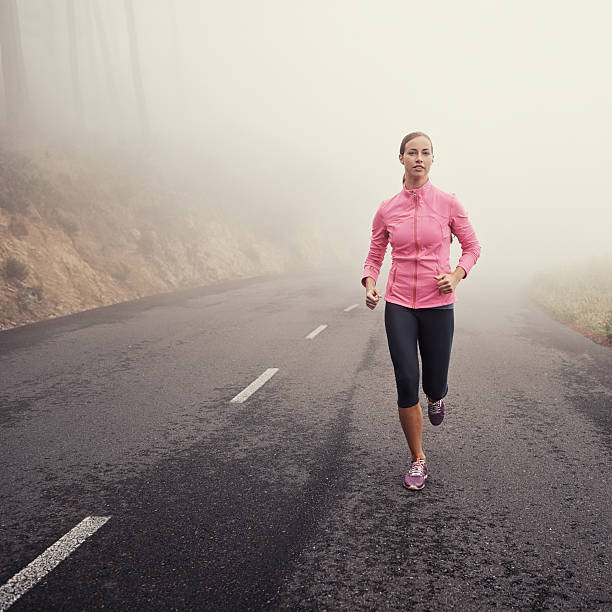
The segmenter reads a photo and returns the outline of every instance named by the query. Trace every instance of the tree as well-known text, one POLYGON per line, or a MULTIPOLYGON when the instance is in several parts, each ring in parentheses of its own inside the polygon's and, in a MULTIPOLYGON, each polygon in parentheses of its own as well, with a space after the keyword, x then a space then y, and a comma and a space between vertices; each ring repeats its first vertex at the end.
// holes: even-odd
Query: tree
POLYGON ((142 81, 138 48, 138 40, 136 30, 132 0, 125 0, 125 8, 128 31, 132 69, 139 121, 140 123, 142 140, 147 145, 150 141, 150 137, 149 122, 142 81))
POLYGON ((4 86, 7 127, 9 132, 20 133, 28 129, 31 115, 23 55, 17 5, 15 0, 0 0, 0 49, 2 56, 2 71, 4 86))
POLYGON ((67 20, 68 25, 70 60, 72 83, 74 105, 79 124, 79 129, 82 129, 83 119, 83 109, 80 84, 79 80, 78 61, 75 19, 74 0, 66 0, 67 20))
POLYGON ((174 64, 174 73, 176 82, 175 95, 181 110, 185 95, 185 91, 182 64, 182 58, 179 45, 178 29, 175 9, 173 0, 168 0, 168 8, 170 16, 171 32, 170 39, 172 43, 172 56, 174 64))
POLYGON ((102 58, 106 76, 107 86, 107 90, 112 104, 115 109, 119 109, 119 99, 110 59, 110 55, 103 21, 95 1, 92 5, 95 24, 102 58))

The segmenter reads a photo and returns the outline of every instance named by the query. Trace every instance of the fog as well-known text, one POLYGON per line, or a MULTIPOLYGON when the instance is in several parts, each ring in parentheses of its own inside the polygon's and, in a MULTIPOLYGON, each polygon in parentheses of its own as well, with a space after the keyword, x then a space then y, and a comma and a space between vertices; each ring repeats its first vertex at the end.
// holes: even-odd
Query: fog
MULTIPOLYGON (((341 0, 238 0, 228 3, 193 0, 134 0, 133 4, 152 155, 168 173, 201 190, 203 206, 210 200, 253 224, 282 233, 291 225, 315 226, 331 245, 329 268, 341 263, 354 269, 357 284, 369 246, 372 217, 381 201, 400 191, 402 171, 398 158, 400 140, 410 131, 425 131, 433 141, 435 158, 430 177, 435 186, 454 193, 465 206, 483 247, 478 267, 490 283, 496 273, 500 283, 600 255, 611 255, 612 200, 607 182, 610 173, 612 44, 609 32, 612 10, 608 0, 575 2, 552 0, 402 2, 341 0)), ((80 0, 75 3, 78 66, 83 110, 80 115, 72 93, 66 12, 64 0, 20 0, 18 6, 29 91, 41 132, 106 150, 134 147, 142 129, 134 89, 123 0, 80 0), (110 69, 102 61, 100 40, 93 27, 96 10, 106 29, 110 69)))

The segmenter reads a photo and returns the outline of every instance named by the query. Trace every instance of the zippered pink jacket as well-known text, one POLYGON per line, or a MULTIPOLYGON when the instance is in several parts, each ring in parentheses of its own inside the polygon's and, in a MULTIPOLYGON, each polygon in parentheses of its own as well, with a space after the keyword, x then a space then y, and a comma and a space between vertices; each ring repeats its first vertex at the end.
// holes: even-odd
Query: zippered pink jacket
POLYGON ((444 294, 438 290, 435 275, 451 272, 450 253, 451 231, 461 243, 462 253, 458 263, 467 274, 480 256, 480 245, 464 208, 453 194, 448 194, 437 188, 429 180, 418 189, 407 189, 405 185, 399 193, 381 203, 373 219, 370 249, 366 259, 361 283, 365 287, 365 278, 372 277, 376 283, 386 253, 388 242, 392 248, 392 263, 385 291, 384 300, 412 308, 424 308, 440 306, 455 302, 455 292, 444 294))

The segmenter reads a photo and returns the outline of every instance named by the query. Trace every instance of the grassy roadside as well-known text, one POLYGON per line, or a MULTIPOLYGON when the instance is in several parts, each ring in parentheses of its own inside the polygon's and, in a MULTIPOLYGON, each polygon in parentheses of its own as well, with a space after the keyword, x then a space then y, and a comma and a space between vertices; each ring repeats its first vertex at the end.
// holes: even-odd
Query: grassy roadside
POLYGON ((553 318, 601 344, 612 348, 612 261, 608 258, 598 258, 538 275, 534 278, 530 286, 530 297, 553 318))

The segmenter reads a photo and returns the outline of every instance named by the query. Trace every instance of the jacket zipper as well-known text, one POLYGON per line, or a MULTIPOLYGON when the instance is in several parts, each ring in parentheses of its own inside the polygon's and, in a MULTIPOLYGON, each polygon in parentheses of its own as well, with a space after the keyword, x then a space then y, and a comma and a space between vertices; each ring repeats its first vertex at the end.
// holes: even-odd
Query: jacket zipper
POLYGON ((417 279, 418 260, 419 250, 417 238, 417 228, 418 206, 418 198, 416 192, 413 192, 415 208, 414 213, 414 238, 416 258, 415 259, 414 275, 413 298, 413 308, 416 308, 416 301, 417 279))

